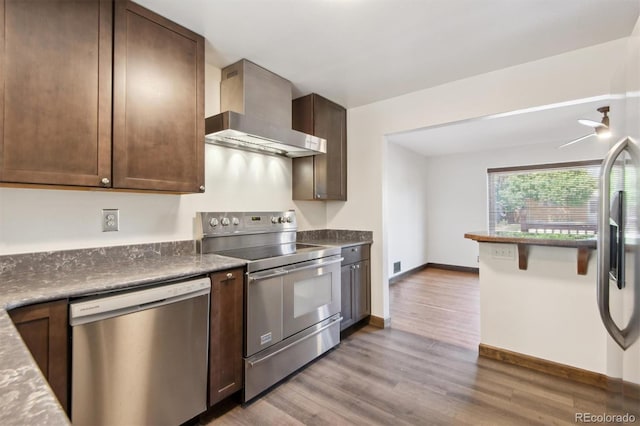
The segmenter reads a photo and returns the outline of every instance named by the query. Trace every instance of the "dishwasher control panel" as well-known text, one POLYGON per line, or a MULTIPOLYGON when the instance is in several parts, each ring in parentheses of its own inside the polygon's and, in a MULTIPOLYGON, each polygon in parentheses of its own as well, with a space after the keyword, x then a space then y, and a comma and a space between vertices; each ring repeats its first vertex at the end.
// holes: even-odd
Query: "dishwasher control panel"
POLYGON ((119 293, 111 294, 89 300, 81 300, 70 303, 69 319, 72 326, 105 319, 111 317, 176 302, 210 292, 211 284, 209 277, 195 279, 148 288, 137 291, 129 289, 119 293))

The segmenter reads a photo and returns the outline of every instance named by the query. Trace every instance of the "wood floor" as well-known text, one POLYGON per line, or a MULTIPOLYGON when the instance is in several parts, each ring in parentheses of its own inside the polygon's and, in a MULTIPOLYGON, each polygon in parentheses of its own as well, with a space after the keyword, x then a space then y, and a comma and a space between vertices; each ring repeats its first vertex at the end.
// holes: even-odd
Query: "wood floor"
POLYGON ((477 349, 479 341, 479 296, 477 275, 429 268, 390 286, 392 327, 383 330, 365 326, 344 339, 338 347, 319 359, 255 402, 245 407, 236 405, 219 417, 207 420, 209 425, 498 425, 552 425, 575 424, 576 413, 588 412, 596 415, 616 413, 616 398, 602 390, 484 358, 478 358, 477 349))

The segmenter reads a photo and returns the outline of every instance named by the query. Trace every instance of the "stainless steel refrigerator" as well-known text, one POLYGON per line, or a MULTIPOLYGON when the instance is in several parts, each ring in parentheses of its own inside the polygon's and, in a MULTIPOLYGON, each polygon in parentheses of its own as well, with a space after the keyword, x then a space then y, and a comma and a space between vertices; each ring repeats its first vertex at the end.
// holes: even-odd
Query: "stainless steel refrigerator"
POLYGON ((607 403, 607 413, 632 414, 636 422, 640 420, 640 208, 640 33, 630 39, 628 53, 624 65, 611 86, 615 93, 623 93, 623 99, 617 104, 618 134, 629 135, 620 138, 614 143, 603 161, 600 177, 600 196, 598 212, 598 266, 597 303, 603 323, 611 338, 607 342, 607 373, 613 397, 607 403))

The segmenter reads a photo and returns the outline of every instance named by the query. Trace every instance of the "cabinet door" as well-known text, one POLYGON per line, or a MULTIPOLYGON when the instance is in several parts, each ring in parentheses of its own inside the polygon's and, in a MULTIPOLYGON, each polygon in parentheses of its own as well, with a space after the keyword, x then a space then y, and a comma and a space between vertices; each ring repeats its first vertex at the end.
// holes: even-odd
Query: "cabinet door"
POLYGON ((25 343, 59 401, 61 405, 68 414, 68 359, 68 329, 67 300, 53 302, 17 308, 8 312, 25 343))
POLYGON ((212 285, 210 320, 210 373, 209 405, 213 405, 242 388, 243 362, 242 356, 243 338, 243 269, 236 269, 211 275, 212 285))
POLYGON ((112 1, 105 0, 0 0, 0 181, 6 182, 93 186, 100 186, 103 178, 108 185, 111 175, 112 1))
POLYGON ((354 317, 355 321, 358 321, 370 314, 370 288, 369 265, 369 261, 365 260, 355 264, 353 281, 354 293, 355 294, 354 301, 354 317))
POLYGON ((204 38, 130 1, 116 1, 114 35, 114 92, 113 167, 114 187, 121 188, 160 190, 183 192, 199 192, 204 180, 204 38))
POLYGON ((353 282, 352 278, 353 264, 341 266, 341 314, 342 318, 341 325, 341 331, 353 324, 355 322, 353 312, 353 282))
POLYGON ((314 100, 314 135, 327 140, 327 154, 314 156, 314 177, 316 198, 330 200, 346 200, 346 160, 346 112, 344 108, 316 94, 314 100))
POLYGON ((293 199, 306 200, 347 200, 347 178, 346 123, 346 109, 316 94, 311 94, 294 100, 292 106, 292 124, 294 129, 327 139, 327 153, 308 157, 292 159, 292 184, 293 199))

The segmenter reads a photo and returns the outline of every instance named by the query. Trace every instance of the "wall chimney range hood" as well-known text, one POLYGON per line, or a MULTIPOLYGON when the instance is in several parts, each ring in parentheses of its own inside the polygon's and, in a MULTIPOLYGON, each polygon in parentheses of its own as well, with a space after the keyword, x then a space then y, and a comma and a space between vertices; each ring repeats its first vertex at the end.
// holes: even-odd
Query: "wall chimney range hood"
POLYGON ((315 136, 306 134, 292 129, 292 87, 289 81, 247 60, 244 59, 223 69, 220 87, 220 109, 224 112, 205 119, 205 142, 228 147, 267 154, 291 157, 300 157, 326 153, 326 140, 315 136))

